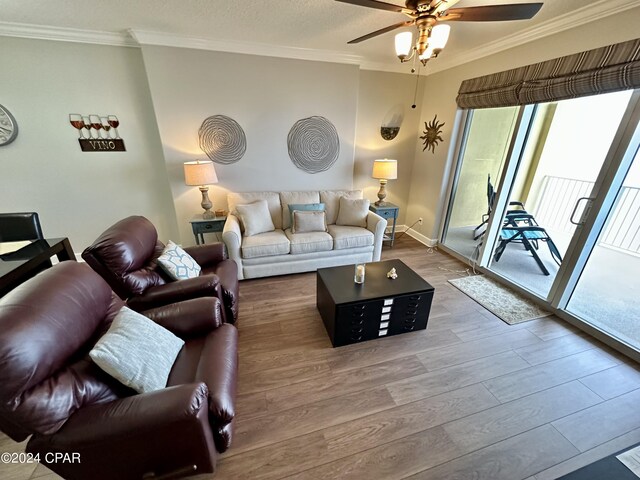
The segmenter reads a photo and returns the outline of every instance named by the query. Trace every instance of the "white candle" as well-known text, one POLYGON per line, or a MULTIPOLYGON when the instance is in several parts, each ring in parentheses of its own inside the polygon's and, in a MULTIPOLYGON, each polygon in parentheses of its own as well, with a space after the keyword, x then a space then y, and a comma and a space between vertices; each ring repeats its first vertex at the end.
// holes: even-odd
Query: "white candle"
POLYGON ((355 271, 355 276, 354 281, 359 284, 364 282, 365 278, 365 265, 363 264, 356 264, 355 271))

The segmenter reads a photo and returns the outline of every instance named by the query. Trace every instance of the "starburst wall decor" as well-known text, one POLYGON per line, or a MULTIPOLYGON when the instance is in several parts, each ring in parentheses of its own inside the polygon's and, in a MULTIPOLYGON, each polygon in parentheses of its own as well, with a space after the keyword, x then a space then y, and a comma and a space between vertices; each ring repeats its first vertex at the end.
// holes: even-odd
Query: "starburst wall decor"
POLYGON ((435 148, 438 144, 439 141, 443 141, 443 138, 441 137, 442 131, 440 130, 445 124, 445 122, 441 123, 438 123, 436 114, 431 122, 425 122, 425 129, 423 133, 424 135, 419 138, 423 140, 424 146, 423 151, 429 149, 433 153, 435 153, 435 148))

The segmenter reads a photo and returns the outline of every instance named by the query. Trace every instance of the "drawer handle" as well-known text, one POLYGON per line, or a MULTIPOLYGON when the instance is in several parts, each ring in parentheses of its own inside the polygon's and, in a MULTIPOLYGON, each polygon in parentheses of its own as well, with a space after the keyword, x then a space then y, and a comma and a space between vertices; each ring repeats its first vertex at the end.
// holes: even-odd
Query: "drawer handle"
POLYGON ((421 299, 421 295, 415 295, 410 297, 411 300, 419 300, 421 299))
POLYGON ((352 333, 356 334, 357 333, 362 333, 363 331, 363 327, 354 327, 356 328, 352 328, 352 333))
POLYGON ((208 224, 206 226, 205 224, 205 229, 212 229, 213 227, 212 225, 208 224))
POLYGON ((407 310, 406 313, 407 316, 415 316, 417 314, 417 310, 407 310))
POLYGON ((356 326, 363 325, 364 321, 364 319, 360 319, 362 320, 353 320, 351 321, 351 325, 356 326))
POLYGON ((358 341, 362 340, 362 335, 358 336, 353 336, 352 335, 351 340, 358 341))
POLYGON ((407 318, 404 323, 407 324, 414 324, 416 321, 416 319, 414 318, 407 318))
POLYGON ((412 302, 407 305, 411 308, 417 308, 419 304, 418 302, 412 302))
POLYGON ((413 331, 415 327, 414 325, 410 326, 405 326, 404 329, 406 331, 413 331))
POLYGON ((364 317, 364 312, 353 312, 352 314, 352 318, 353 317, 359 318, 364 317))

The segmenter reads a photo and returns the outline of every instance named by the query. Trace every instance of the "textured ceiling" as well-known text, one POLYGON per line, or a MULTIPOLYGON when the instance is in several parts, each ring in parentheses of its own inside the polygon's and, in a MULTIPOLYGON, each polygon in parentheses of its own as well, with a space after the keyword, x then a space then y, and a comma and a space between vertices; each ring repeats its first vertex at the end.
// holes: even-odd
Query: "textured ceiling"
MULTIPOLYGON (((346 45, 349 40, 405 19, 404 15, 326 0, 112 0, 105 2, 89 2, 85 0, 0 0, 0 24, 16 23, 126 34, 130 30, 152 32, 183 36, 214 42, 232 42, 253 43, 318 50, 360 56, 367 63, 398 69, 399 64, 393 50, 394 31, 356 45, 346 45)), ((439 58, 430 63, 435 67, 435 62, 441 63, 438 70, 452 64, 453 59, 460 58, 506 37, 518 36, 547 25, 558 24, 559 28, 570 23, 571 17, 590 7, 610 5, 614 2, 629 4, 633 0, 544 0, 544 6, 535 18, 524 21, 475 23, 453 21, 449 43, 439 58)), ((531 0, 460 0, 455 7, 508 3, 526 3, 531 0)), ((540 34, 553 33, 551 27, 540 34)))

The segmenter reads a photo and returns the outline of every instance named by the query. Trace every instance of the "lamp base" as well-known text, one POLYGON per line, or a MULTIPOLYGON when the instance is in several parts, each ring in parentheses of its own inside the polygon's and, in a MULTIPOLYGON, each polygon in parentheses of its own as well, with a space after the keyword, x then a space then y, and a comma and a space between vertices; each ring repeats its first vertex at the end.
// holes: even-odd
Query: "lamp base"
POLYGON ((375 204, 377 206, 382 206, 385 204, 384 200, 386 197, 386 188, 387 180, 385 179, 380 179, 380 188, 377 194, 377 195, 379 199, 375 204))
POLYGON ((215 218, 215 214, 210 209, 214 206, 208 196, 208 192, 209 186, 200 186, 199 188, 202 194, 201 207, 205 210, 203 214, 203 219, 210 219, 215 218))

